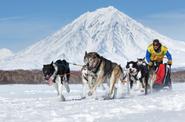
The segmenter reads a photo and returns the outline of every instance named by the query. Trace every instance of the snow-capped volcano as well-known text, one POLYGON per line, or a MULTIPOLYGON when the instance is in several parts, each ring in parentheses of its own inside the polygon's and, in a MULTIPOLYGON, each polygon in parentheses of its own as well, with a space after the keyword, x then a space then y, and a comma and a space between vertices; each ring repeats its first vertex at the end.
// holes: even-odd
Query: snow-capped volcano
POLYGON ((43 64, 47 64, 58 59, 65 59, 70 62, 73 62, 79 64, 83 64, 83 58, 85 51, 95 51, 99 53, 106 58, 107 58, 120 64, 124 67, 126 61, 131 60, 136 60, 136 58, 145 56, 145 52, 147 48, 147 45, 151 43, 153 39, 159 38, 163 44, 167 46, 172 54, 174 61, 174 67, 180 67, 185 66, 183 54, 185 54, 185 43, 180 41, 176 41, 159 34, 137 22, 133 19, 111 6, 110 7, 98 9, 93 12, 87 12, 82 15, 69 24, 64 27, 60 30, 52 35, 42 40, 20 52, 11 58, 7 60, 0 61, 0 69, 15 69, 19 68, 28 69, 41 69, 43 64))

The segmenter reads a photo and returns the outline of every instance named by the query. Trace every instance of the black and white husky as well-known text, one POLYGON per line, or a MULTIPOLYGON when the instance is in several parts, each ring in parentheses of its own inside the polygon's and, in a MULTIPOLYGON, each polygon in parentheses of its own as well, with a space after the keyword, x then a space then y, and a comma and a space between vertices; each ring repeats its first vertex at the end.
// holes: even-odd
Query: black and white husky
POLYGON ((63 90, 63 86, 64 86, 69 94, 70 90, 68 83, 69 85, 70 72, 69 63, 64 60, 58 60, 54 63, 49 64, 43 65, 43 66, 42 70, 45 78, 45 80, 47 80, 49 85, 52 85, 52 83, 55 87, 59 96, 60 96, 62 101, 65 101, 65 98, 62 92, 63 90))
POLYGON ((149 73, 147 65, 145 61, 143 60, 145 59, 137 59, 137 61, 133 61, 127 62, 127 63, 126 67, 128 72, 130 84, 130 88, 132 89, 134 83, 135 83, 137 84, 137 88, 141 90, 145 89, 144 90, 146 95, 147 93, 148 81, 149 73))

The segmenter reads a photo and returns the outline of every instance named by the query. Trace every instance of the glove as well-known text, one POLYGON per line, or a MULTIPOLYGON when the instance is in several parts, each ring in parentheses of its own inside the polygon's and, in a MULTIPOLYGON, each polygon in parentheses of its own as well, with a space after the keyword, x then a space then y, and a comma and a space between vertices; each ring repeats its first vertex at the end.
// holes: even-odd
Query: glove
POLYGON ((167 64, 170 65, 172 65, 172 61, 170 60, 168 60, 167 64))
POLYGON ((149 62, 148 65, 150 67, 154 66, 153 65, 153 62, 149 62))

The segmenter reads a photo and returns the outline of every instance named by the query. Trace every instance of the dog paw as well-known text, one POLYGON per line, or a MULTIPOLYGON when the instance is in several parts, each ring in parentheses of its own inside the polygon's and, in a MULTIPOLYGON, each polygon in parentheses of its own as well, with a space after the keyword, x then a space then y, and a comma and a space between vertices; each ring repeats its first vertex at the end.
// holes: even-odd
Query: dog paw
POLYGON ((109 96, 107 96, 103 98, 105 99, 103 100, 109 100, 114 99, 109 96))
POLYGON ((92 96, 92 92, 90 90, 88 93, 88 96, 92 96))
POLYGON ((140 92, 145 92, 145 90, 144 89, 140 89, 140 92))
POLYGON ((70 91, 69 85, 67 88, 66 86, 66 90, 68 94, 70 91))
POLYGON ((87 97, 83 96, 82 95, 81 99, 85 99, 87 97))
POLYGON ((62 94, 61 97, 61 101, 65 101, 65 98, 62 94))
POLYGON ((64 83, 66 84, 64 85, 66 89, 67 93, 68 92, 69 94, 70 90, 68 83, 64 83))

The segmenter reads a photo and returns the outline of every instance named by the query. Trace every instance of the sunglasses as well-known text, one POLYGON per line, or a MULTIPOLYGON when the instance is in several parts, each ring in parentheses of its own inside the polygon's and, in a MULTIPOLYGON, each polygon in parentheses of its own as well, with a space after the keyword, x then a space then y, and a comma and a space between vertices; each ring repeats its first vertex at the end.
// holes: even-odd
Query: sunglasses
POLYGON ((160 46, 158 45, 160 44, 155 44, 154 42, 153 46, 156 47, 160 46))

